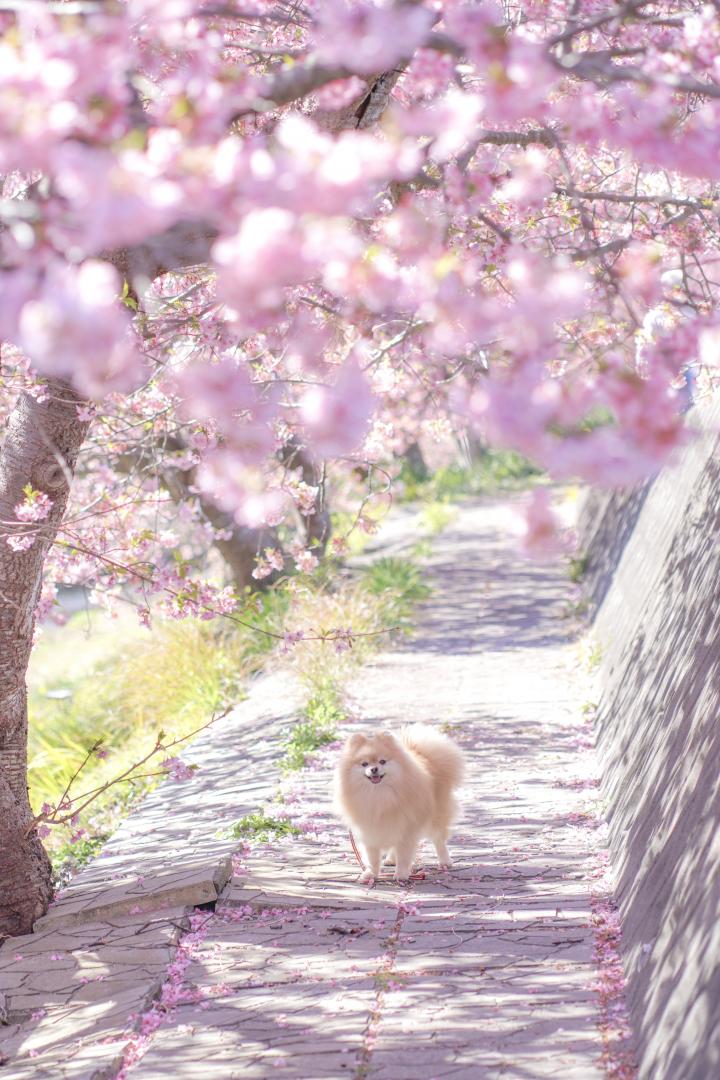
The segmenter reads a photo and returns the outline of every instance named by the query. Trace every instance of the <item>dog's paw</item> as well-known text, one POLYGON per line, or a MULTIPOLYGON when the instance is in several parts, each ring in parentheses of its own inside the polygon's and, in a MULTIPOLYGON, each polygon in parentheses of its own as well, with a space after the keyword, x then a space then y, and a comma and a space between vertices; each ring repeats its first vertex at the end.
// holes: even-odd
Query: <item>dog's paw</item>
POLYGON ((359 875, 358 882, 369 885, 370 887, 374 886, 375 882, 375 878, 373 873, 371 869, 366 869, 359 875))
POLYGON ((449 860, 445 862, 438 863, 438 869, 441 871, 449 871, 453 869, 453 861, 449 860))

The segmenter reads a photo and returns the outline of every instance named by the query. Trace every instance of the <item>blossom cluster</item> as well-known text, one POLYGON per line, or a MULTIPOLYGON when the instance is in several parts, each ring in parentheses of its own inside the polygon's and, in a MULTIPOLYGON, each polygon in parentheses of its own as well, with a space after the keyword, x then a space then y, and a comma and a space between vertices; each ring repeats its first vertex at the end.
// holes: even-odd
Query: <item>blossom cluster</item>
MULTIPOLYGON (((113 593, 133 582, 143 590, 140 618, 150 619, 150 596, 176 617, 232 611, 238 594, 196 572, 203 551, 252 537, 252 581, 263 583, 291 568, 312 573, 329 539, 328 498, 355 512, 357 527, 372 521, 362 502, 390 490, 401 454, 434 431, 466 431, 481 442, 518 449, 555 476, 607 485, 634 484, 659 469, 685 440, 686 383, 712 387, 717 356, 717 206, 720 19, 713 8, 689 1, 610 10, 602 2, 545 4, 320 0, 280 20, 267 2, 257 24, 196 0, 129 0, 120 6, 65 14, 33 5, 0 15, 0 329, 7 410, 21 391, 41 398, 61 379, 83 396, 78 417, 93 419, 51 576, 113 593)), ((31 547, 47 494, 42 492, 1 526, 18 558, 31 547)), ((536 497, 529 523, 529 546, 553 548, 549 509, 536 497)))

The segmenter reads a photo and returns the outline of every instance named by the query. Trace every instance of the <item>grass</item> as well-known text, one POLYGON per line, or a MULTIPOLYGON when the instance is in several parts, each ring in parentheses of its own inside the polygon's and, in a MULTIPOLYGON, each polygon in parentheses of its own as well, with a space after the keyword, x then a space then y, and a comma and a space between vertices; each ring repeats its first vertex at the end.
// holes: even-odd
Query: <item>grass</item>
POLYGON ((582 665, 588 672, 592 673, 596 671, 602 662, 603 656, 603 651, 601 645, 591 633, 587 633, 580 641, 580 661, 582 665))
POLYGON ((588 668, 591 672, 597 670, 602 660, 602 649, 599 643, 595 643, 589 650, 587 657, 587 662, 588 668))
POLYGON ((425 560, 432 554, 432 544, 428 538, 423 538, 415 543, 412 547, 410 552, 412 560, 425 560))
POLYGON ((568 571, 571 582, 575 584, 579 584, 585 576, 588 566, 588 554, 583 554, 578 556, 570 558, 568 571))
POLYGON ((284 743, 284 755, 280 763, 280 770, 285 773, 300 770, 305 766, 308 756, 321 747, 333 742, 337 735, 338 726, 345 720, 347 716, 338 687, 329 682, 317 688, 305 706, 303 718, 294 725, 284 743))
POLYGON ((56 886, 61 887, 69 881, 75 873, 101 851, 111 834, 106 831, 97 831, 93 835, 82 839, 73 844, 67 841, 59 845, 55 851, 55 876, 56 886))
POLYGON ((387 642, 384 633, 392 630, 409 631, 414 606, 429 595, 431 590, 424 580, 422 568, 410 558, 381 557, 363 569, 357 579, 332 582, 322 578, 320 586, 300 588, 292 614, 293 626, 314 628, 319 633, 337 627, 351 627, 356 635, 352 647, 346 650, 336 651, 331 644, 310 640, 300 641, 287 659, 308 695, 302 716, 288 734, 280 767, 283 773, 301 769, 312 752, 336 739, 338 728, 348 716, 344 702, 344 687, 354 671, 379 647, 387 642))
MULTIPOLYGON (((373 538, 373 533, 366 532, 357 525, 357 514, 342 510, 331 510, 332 536, 345 538, 347 545, 347 551, 350 556, 361 555, 373 538)), ((389 505, 387 499, 379 499, 368 503, 363 512, 363 518, 379 527, 388 513, 389 505)))
POLYGON ((565 604, 563 608, 561 617, 565 619, 576 619, 585 617, 590 609, 590 604, 587 598, 582 597, 579 599, 565 604))
POLYGON ((421 523, 424 529, 430 534, 437 535, 443 532, 457 517, 458 513, 457 509, 441 501, 428 501, 423 506, 421 513, 421 523))
MULTIPOLYGON (((110 624, 101 612, 77 613, 64 628, 49 630, 34 654, 29 683, 30 742, 29 778, 31 802, 36 813, 45 801, 55 805, 90 746, 101 741, 108 757, 91 759, 73 789, 75 795, 107 783, 143 757, 163 731, 167 740, 185 736, 205 724, 213 714, 242 699, 246 677, 263 666, 278 641, 224 620, 157 623, 152 632, 141 629, 130 616, 110 624)), ((338 628, 353 628, 352 647, 338 650, 329 641, 301 640, 283 660, 293 667, 308 696, 301 717, 287 734, 280 770, 287 772, 302 768, 312 752, 334 740, 339 725, 347 718, 342 691, 351 673, 388 639, 383 635, 393 627, 408 632, 414 605, 430 594, 421 569, 412 559, 380 558, 353 578, 330 575, 326 567, 249 600, 241 616, 257 628, 277 633, 303 628, 310 638, 338 628)), ((72 826, 54 827, 46 842, 60 883, 95 854, 136 802, 162 778, 162 773, 106 790, 72 826), (71 834, 79 829, 88 834, 71 844, 71 834)), ((271 818, 251 815, 244 826, 274 831, 271 818)), ((143 771, 159 772, 159 759, 143 771)))
MULTIPOLYGON (((212 622, 190 621, 159 624, 151 634, 123 620, 116 634, 106 632, 105 616, 96 611, 75 616, 61 631, 51 630, 34 654, 29 677, 29 782, 31 803, 36 813, 45 801, 55 805, 90 745, 100 740, 108 753, 106 759, 92 758, 72 789, 76 795, 103 785, 142 758, 152 748, 160 730, 169 738, 184 737, 206 723, 213 714, 241 699, 246 676, 261 665, 274 640, 222 620, 212 622)), ((93 855, 91 844, 69 844, 70 833, 81 827, 94 836, 110 834, 135 802, 160 779, 152 776, 131 784, 117 785, 102 795, 83 813, 73 829, 62 827, 53 829, 46 843, 56 868, 68 862, 77 867, 93 855)), ((288 600, 279 591, 265 593, 248 619, 254 626, 280 631, 288 600)), ((143 771, 156 772, 159 760, 143 771)))
POLYGON ((415 605, 428 597, 432 591, 424 579, 422 568, 410 558, 392 557, 382 557, 373 562, 363 573, 363 583, 371 595, 378 597, 380 618, 388 625, 408 630, 415 605))
POLYGON ((270 817, 263 810, 246 815, 228 829, 226 836, 236 839, 246 839, 251 838, 261 843, 267 843, 282 837, 300 835, 300 830, 286 820, 270 817))
POLYGON ((408 464, 404 461, 399 477, 403 493, 403 501, 452 502, 466 497, 505 490, 517 490, 533 484, 543 472, 522 455, 512 450, 489 449, 476 461, 469 465, 452 464, 439 469, 427 479, 416 475, 408 464))

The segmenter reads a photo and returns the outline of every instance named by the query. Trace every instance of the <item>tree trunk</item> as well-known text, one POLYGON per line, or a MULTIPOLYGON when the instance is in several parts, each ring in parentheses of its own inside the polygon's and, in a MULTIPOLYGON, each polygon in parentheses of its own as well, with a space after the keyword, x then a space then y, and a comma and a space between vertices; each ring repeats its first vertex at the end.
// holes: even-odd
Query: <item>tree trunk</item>
POLYGON ((414 478, 419 482, 423 482, 429 479, 430 473, 419 442, 415 440, 406 447, 403 456, 414 478))
POLYGON ((317 487, 318 494, 314 510, 311 514, 301 516, 305 543, 312 548, 316 555, 324 556, 332 531, 331 517, 327 506, 324 479, 324 468, 316 462, 296 436, 292 436, 279 452, 279 460, 289 469, 299 469, 302 481, 311 487, 317 487))
POLYGON ((220 508, 209 498, 197 493, 195 485, 195 469, 183 470, 166 466, 160 470, 160 480, 175 502, 179 503, 195 498, 204 517, 216 530, 229 534, 225 540, 217 538, 212 542, 227 566, 239 594, 248 586, 255 588, 269 584, 277 578, 277 573, 259 583, 251 577, 256 565, 256 557, 266 547, 276 547, 277 537, 275 531, 267 527, 257 528, 239 525, 231 514, 220 508))
POLYGON ((478 435, 469 429, 466 433, 466 443, 467 453, 470 464, 480 464, 488 455, 488 447, 484 440, 478 435))
POLYGON ((122 455, 113 461, 113 468, 123 474, 155 475, 177 505, 187 502, 195 502, 203 516, 217 531, 228 534, 226 539, 214 539, 213 545, 221 556, 240 595, 248 585, 259 590, 277 580, 277 573, 259 581, 252 578, 257 556, 267 547, 278 546, 277 532, 269 527, 253 527, 239 525, 232 514, 222 509, 210 498, 203 495, 197 488, 196 468, 182 469, 162 463, 162 453, 187 451, 187 444, 178 435, 167 435, 155 444, 122 455))
POLYGON ((77 456, 89 425, 79 419, 77 409, 80 400, 68 385, 60 382, 48 383, 48 399, 42 402, 27 394, 21 394, 9 418, 0 454, 0 934, 23 934, 31 931, 34 921, 45 912, 52 894, 50 862, 36 833, 25 835, 32 817, 27 790, 27 696, 25 680, 30 655, 44 560, 64 514, 77 456), (53 500, 49 514, 38 526, 33 545, 26 551, 13 551, 6 538, 29 530, 15 521, 14 507, 25 500, 23 489, 28 484, 53 500))

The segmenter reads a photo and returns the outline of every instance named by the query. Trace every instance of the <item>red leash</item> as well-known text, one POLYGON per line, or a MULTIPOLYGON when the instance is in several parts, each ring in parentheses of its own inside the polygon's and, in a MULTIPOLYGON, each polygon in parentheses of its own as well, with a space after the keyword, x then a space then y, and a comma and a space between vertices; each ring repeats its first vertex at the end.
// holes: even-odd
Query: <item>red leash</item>
MULTIPOLYGON (((358 862, 362 870, 366 869, 353 834, 351 830, 349 830, 349 835, 352 848, 358 862)), ((418 871, 413 871, 410 876, 410 880, 424 880, 426 875, 422 869, 418 871)))
POLYGON ((363 870, 365 869, 364 864, 352 832, 353 831, 349 830, 349 836, 353 851, 359 864, 363 870))

